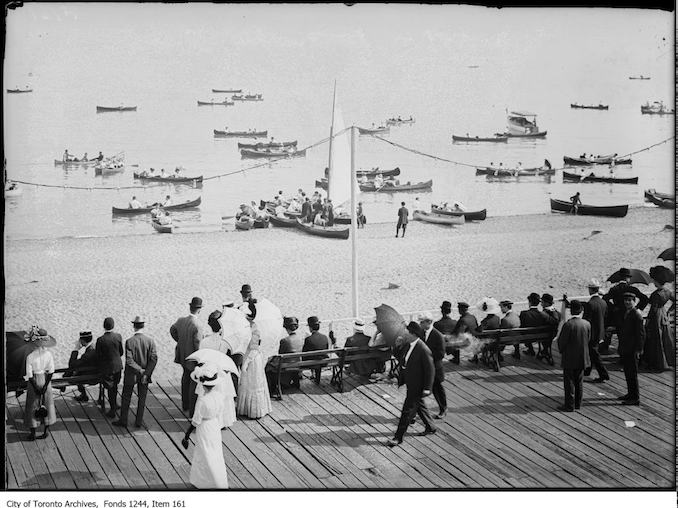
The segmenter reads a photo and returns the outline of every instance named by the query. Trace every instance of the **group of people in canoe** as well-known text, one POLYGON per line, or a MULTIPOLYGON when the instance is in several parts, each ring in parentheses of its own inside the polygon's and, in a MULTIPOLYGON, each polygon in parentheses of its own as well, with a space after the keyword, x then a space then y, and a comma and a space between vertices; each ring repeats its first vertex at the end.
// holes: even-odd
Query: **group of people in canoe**
POLYGON ((166 172, 163 167, 159 172, 156 173, 154 168, 150 168, 149 171, 145 170, 139 173, 139 176, 149 178, 147 177, 164 178, 170 179, 183 177, 182 172, 182 168, 176 167, 173 174, 166 172))
POLYGON ((68 149, 65 149, 64 153, 62 157, 63 162, 89 162, 98 161, 100 162, 104 160, 104 156, 100 150, 99 154, 96 157, 89 159, 86 151, 83 156, 79 159, 71 154, 69 154, 68 149))

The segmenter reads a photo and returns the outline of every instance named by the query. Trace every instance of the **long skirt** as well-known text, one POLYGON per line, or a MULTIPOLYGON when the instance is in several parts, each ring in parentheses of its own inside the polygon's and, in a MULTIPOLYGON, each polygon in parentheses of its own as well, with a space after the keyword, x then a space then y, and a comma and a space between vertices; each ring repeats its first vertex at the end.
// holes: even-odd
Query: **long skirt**
POLYGON ((222 414, 222 428, 231 426, 237 420, 236 416, 235 401, 236 393, 233 381, 230 373, 227 372, 219 375, 223 377, 223 384, 220 389, 221 389, 224 396, 224 408, 222 414))
POLYGON ((199 489, 228 489, 227 472, 223 454, 221 438, 221 418, 217 417, 202 421, 196 428, 195 449, 192 461, 189 480, 192 485, 199 489))
MULTIPOLYGON (((34 429, 38 427, 42 424, 51 425, 56 422, 56 414, 52 392, 51 381, 44 395, 42 403, 47 409, 47 416, 40 420, 35 417, 34 412, 41 406, 41 397, 35 391, 32 384, 29 381, 27 392, 24 421, 27 428, 34 429)), ((34 380, 38 388, 43 389, 45 382, 45 373, 34 374, 34 380)))
POLYGON ((272 408, 270 398, 270 394, 264 370, 264 366, 262 357, 259 351, 251 352, 252 356, 241 373, 241 377, 239 385, 237 403, 237 413, 251 418, 260 418, 271 412, 272 408))
POLYGON ((651 310, 646 321, 646 337, 642 359, 648 368, 655 370, 664 370, 675 364, 675 351, 673 329, 672 331, 666 311, 663 309, 651 310))

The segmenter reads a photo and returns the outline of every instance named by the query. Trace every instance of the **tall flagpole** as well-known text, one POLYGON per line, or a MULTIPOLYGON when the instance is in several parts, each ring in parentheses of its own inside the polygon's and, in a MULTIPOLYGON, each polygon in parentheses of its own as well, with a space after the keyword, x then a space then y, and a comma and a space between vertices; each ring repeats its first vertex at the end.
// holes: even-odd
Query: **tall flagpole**
POLYGON ((352 258, 352 307, 353 317, 356 318, 359 316, 358 311, 359 307, 358 302, 358 271, 357 248, 357 221, 356 186, 356 164, 355 160, 356 152, 356 126, 352 124, 351 131, 351 197, 351 229, 350 234, 351 238, 352 258))
POLYGON ((329 199, 331 195, 330 192, 332 183, 330 177, 332 173, 332 154, 334 131, 335 110, 336 104, 336 78, 334 84, 333 100, 332 113, 332 117, 330 129, 329 148, 329 155, 327 180, 328 182, 327 192, 327 196, 329 199))

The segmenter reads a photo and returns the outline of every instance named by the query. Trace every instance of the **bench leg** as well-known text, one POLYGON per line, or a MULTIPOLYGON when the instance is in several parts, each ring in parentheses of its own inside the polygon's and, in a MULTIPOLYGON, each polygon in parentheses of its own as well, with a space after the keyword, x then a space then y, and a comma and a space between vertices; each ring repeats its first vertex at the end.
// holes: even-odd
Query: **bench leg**
POLYGON ((337 388, 339 393, 343 392, 343 368, 339 368, 338 371, 337 388))

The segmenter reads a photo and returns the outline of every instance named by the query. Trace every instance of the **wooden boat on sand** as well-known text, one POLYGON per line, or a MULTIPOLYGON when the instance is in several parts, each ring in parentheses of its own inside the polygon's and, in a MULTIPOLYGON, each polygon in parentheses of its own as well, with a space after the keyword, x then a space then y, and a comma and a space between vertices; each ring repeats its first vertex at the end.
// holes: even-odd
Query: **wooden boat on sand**
POLYGON ((486 219, 487 214, 487 210, 483 209, 478 211, 464 211, 450 210, 439 207, 438 205, 432 204, 431 209, 432 213, 443 215, 454 216, 463 216, 466 221, 471 221, 476 220, 481 221, 486 219))
MULTIPOLYGON (((112 207, 112 213, 115 215, 136 215, 148 213, 154 208, 154 205, 146 207, 138 208, 122 208, 112 207)), ((181 203, 163 207, 164 210, 180 210, 193 208, 197 208, 201 203, 201 197, 181 203)))
POLYGON ((597 176, 592 173, 588 175, 580 175, 563 171, 563 182, 580 183, 591 183, 595 182, 625 184, 638 184, 638 177, 626 178, 607 177, 597 176))
POLYGON ((398 185, 393 184, 392 182, 386 181, 384 183, 381 187, 376 187, 374 181, 359 185, 360 190, 363 192, 391 192, 414 191, 416 190, 427 191, 432 189, 432 180, 427 180, 429 181, 414 183, 415 184, 409 183, 398 185))
POLYGON ((445 215, 418 210, 413 211, 413 219, 416 220, 427 222, 435 224, 450 225, 457 225, 464 224, 465 220, 463 215, 461 216, 457 216, 445 215))
POLYGON ((96 106, 96 109, 97 113, 106 112, 120 112, 135 111, 137 110, 137 106, 122 106, 112 107, 100 106, 96 106))
POLYGON ((646 200, 662 208, 675 209, 676 206, 675 195, 657 192, 653 189, 649 189, 644 191, 644 196, 646 200))
POLYGON ((236 229, 240 230, 259 229, 268 228, 269 224, 269 217, 262 219, 255 219, 247 215, 243 215, 238 219, 236 220, 235 225, 236 229))
POLYGON ((349 228, 343 228, 335 226, 327 227, 319 226, 309 223, 304 223, 301 219, 297 219, 297 227, 301 230, 309 234, 326 238, 347 239, 349 238, 349 228))
POLYGON ((276 216, 274 213, 268 216, 270 221, 274 226, 280 227, 291 228, 297 228, 297 219, 295 218, 285 216, 281 217, 276 216))
MULTIPOLYGON (((577 215, 590 215, 597 216, 620 217, 626 217, 628 210, 628 205, 602 206, 596 206, 583 204, 578 206, 577 215)), ((551 211, 553 212, 572 213, 572 205, 569 201, 565 201, 551 198, 550 201, 551 211)))

